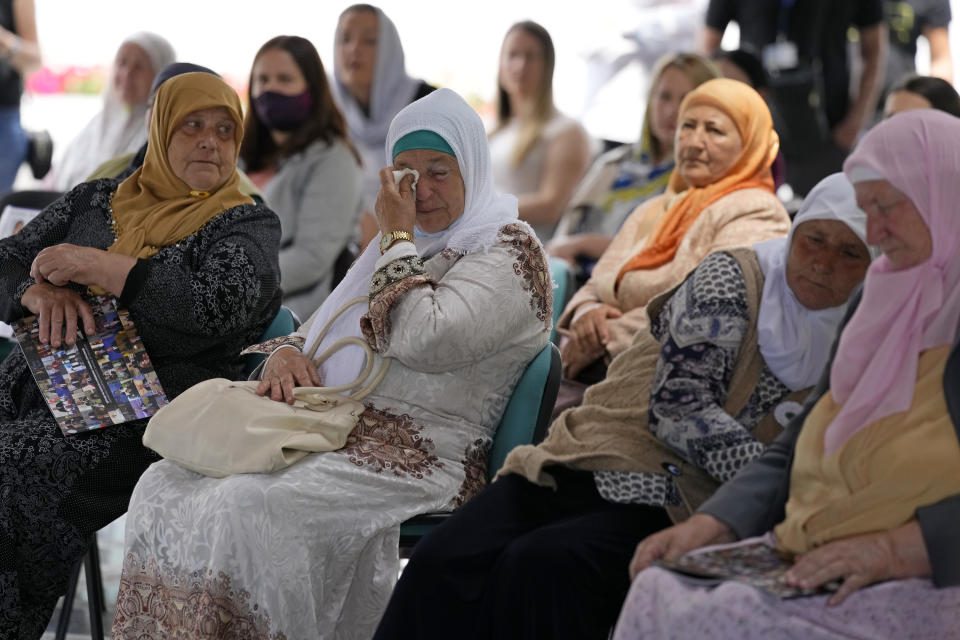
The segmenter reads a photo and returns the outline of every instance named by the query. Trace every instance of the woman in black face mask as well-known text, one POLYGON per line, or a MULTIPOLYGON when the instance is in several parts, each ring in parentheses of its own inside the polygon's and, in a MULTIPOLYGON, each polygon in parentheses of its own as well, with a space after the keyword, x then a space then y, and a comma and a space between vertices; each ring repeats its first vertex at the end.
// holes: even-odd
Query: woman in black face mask
POLYGON ((334 102, 323 66, 315 47, 306 39, 295 36, 278 36, 264 44, 255 57, 249 81, 249 103, 240 155, 243 168, 262 192, 266 203, 280 217, 282 229, 280 264, 284 303, 304 319, 325 299, 331 288, 333 266, 338 255, 351 240, 362 205, 360 157, 349 140, 344 118, 334 102))

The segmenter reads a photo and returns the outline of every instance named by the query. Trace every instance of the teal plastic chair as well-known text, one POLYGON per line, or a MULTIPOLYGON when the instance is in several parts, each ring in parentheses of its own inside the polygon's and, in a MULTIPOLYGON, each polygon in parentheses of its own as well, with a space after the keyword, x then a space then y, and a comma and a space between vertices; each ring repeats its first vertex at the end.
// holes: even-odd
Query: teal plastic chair
POLYGON ((575 276, 572 269, 567 261, 557 257, 548 257, 548 263, 551 277, 556 286, 553 291, 553 326, 550 339, 554 344, 559 344, 559 337, 557 329, 557 324, 564 308, 575 291, 575 276))
MULTIPOLYGON (((545 437, 559 388, 561 376, 561 362, 559 350, 555 344, 549 342, 528 365, 517 384, 502 417, 495 434, 488 462, 488 482, 492 480, 503 464, 510 451, 519 445, 539 443, 545 437)), ((449 512, 424 514, 415 517, 401 525, 400 536, 400 547, 403 552, 409 550, 424 536, 450 516, 449 512)))
MULTIPOLYGON (((260 337, 259 341, 262 342, 274 338, 288 335, 294 332, 297 328, 297 323, 294 315, 290 309, 282 305, 268 327, 260 337)), ((244 374, 246 378, 266 359, 266 355, 262 354, 249 354, 243 357, 244 367, 244 374)))

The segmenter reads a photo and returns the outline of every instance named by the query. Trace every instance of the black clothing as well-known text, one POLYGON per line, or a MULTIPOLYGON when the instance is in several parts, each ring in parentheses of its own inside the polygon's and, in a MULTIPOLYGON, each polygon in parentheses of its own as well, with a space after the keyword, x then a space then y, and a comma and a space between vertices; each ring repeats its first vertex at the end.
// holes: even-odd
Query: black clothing
POLYGON ((517 474, 509 474, 492 483, 418 544, 398 583, 376 633, 375 640, 401 639, 408 640, 450 637, 499 640, 575 640, 606 639, 616 620, 630 584, 627 567, 639 540, 672 524, 665 510, 656 507, 608 503, 597 492, 592 473, 559 467, 550 469, 558 484, 558 490, 537 486, 517 474))

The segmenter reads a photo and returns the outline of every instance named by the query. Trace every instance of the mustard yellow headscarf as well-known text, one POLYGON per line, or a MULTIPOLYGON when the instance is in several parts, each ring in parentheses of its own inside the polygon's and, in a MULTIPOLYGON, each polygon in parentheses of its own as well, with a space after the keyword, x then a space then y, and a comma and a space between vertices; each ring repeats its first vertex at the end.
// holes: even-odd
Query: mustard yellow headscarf
POLYGON ((107 250, 138 258, 148 258, 165 246, 177 243, 195 232, 216 216, 233 207, 254 202, 238 190, 239 178, 235 167, 243 134, 241 107, 237 93, 220 78, 207 73, 187 73, 167 80, 158 89, 151 119, 147 151, 143 166, 121 184, 112 198, 113 221, 117 239, 107 250), (185 116, 193 112, 212 107, 224 107, 229 111, 235 123, 234 173, 220 188, 212 192, 197 192, 174 174, 167 156, 167 148, 178 126, 185 116))

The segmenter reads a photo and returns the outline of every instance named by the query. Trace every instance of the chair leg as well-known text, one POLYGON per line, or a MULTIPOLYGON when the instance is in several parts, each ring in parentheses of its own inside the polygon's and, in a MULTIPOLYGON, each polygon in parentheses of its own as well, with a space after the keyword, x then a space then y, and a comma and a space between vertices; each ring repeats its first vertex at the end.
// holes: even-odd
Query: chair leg
POLYGON ((72 572, 68 585, 68 589, 63 598, 62 607, 58 620, 55 640, 65 640, 68 629, 77 587, 82 561, 78 561, 72 572))
POLYGON ((85 574, 90 622, 91 636, 92 640, 104 640, 103 625, 103 612, 105 612, 105 600, 99 558, 99 551, 95 532, 91 537, 88 552, 84 559, 85 574))

